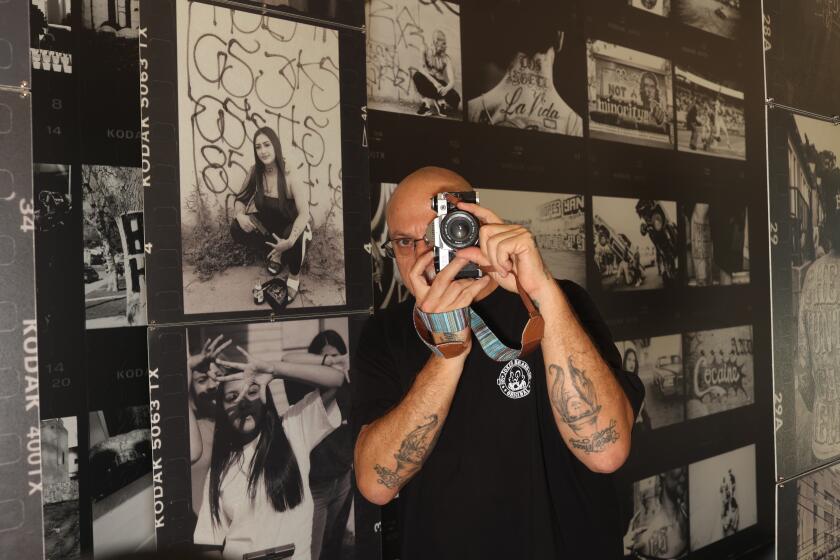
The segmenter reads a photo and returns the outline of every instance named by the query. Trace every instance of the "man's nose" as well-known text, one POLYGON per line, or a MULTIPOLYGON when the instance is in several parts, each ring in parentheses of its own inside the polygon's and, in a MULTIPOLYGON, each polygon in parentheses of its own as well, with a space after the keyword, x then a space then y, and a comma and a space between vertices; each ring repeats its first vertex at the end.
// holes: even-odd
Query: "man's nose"
POLYGON ((417 241, 415 248, 415 257, 419 257, 423 255, 432 250, 432 248, 423 238, 417 241))
POLYGON ((208 379, 207 383, 209 388, 213 389, 217 388, 220 384, 217 380, 210 378, 212 379, 208 379))

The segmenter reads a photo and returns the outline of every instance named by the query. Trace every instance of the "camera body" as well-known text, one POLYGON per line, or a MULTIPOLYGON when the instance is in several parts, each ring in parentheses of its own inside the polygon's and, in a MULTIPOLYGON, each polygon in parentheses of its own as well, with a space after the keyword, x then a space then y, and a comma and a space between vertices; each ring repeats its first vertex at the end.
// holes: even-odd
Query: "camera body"
MULTIPOLYGON (((467 192, 442 192, 432 197, 431 206, 436 215, 435 219, 428 226, 425 238, 428 245, 433 246, 435 271, 439 272, 455 258, 457 250, 473 246, 478 246, 480 222, 477 217, 470 213, 457 208, 456 204, 461 201, 475 204, 479 204, 479 194, 475 191, 467 192)), ((475 263, 470 262, 456 275, 456 279, 468 278, 475 279, 482 277, 482 272, 475 263)))

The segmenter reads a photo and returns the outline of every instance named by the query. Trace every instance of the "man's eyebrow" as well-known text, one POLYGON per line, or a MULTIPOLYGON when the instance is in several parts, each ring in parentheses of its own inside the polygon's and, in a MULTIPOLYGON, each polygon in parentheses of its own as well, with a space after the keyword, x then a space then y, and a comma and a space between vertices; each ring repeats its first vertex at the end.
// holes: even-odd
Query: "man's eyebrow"
POLYGON ((391 234, 391 239, 408 238, 413 238, 411 234, 405 232, 399 231, 392 231, 391 234))

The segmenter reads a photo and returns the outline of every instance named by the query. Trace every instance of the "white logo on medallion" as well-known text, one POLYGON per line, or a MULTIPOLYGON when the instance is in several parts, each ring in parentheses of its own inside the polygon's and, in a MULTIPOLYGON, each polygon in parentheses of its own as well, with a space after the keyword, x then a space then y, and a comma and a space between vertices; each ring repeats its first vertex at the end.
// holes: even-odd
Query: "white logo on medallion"
POLYGON ((518 399, 529 395, 531 388, 531 372, 530 367, 525 361, 518 359, 513 359, 504 366, 498 377, 497 384, 504 395, 512 399, 518 399))

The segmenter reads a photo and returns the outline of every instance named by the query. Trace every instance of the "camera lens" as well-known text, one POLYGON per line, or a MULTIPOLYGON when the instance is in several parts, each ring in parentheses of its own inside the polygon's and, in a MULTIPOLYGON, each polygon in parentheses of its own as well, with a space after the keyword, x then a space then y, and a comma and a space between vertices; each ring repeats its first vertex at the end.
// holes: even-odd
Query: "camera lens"
POLYGON ((447 214, 441 221, 441 235, 445 243, 450 247, 454 249, 459 249, 475 245, 478 240, 478 233, 479 225, 475 217, 470 213, 463 211, 458 211, 447 214))

